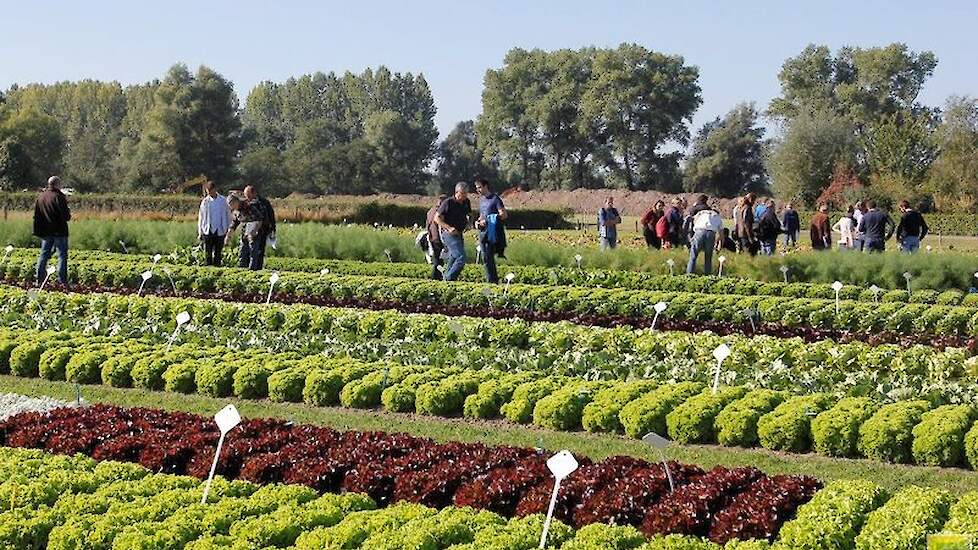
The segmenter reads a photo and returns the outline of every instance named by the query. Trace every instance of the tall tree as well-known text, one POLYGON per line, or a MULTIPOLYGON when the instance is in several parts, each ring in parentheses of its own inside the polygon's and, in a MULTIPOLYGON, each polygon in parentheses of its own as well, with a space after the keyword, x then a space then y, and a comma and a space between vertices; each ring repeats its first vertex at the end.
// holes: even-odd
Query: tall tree
POLYGON ((481 175, 496 183, 496 187, 500 189, 498 166, 494 159, 487 160, 485 153, 481 147, 475 129, 475 125, 472 120, 459 122, 455 127, 438 146, 436 157, 436 171, 433 191, 449 193, 457 182, 461 181, 472 182, 476 176, 481 175))
POLYGON ((943 113, 942 120, 933 137, 938 153, 929 173, 928 187, 933 196, 937 208, 941 210, 968 212, 974 212, 978 206, 978 99, 966 97, 952 97, 948 101, 943 113))
POLYGON ((705 124, 694 138, 684 172, 684 189, 689 192, 701 192, 724 197, 731 197, 747 191, 761 191, 767 186, 767 175, 763 160, 764 142, 763 138, 764 128, 757 126, 758 114, 753 104, 744 103, 737 106, 723 117, 705 124))
POLYGON ((51 175, 60 174, 63 167, 62 158, 64 141, 58 121, 52 117, 31 108, 12 112, 5 108, 0 108, 0 142, 6 142, 7 168, 11 173, 10 178, 23 178, 26 171, 29 177, 19 185, 28 186, 38 186, 51 175))
POLYGON ((772 187, 775 194, 787 200, 797 200, 808 206, 814 206, 815 200, 829 184, 837 165, 855 166, 858 148, 852 124, 847 118, 831 113, 817 113, 802 113, 793 121, 784 135, 773 150, 768 163, 768 170, 772 178, 772 187))

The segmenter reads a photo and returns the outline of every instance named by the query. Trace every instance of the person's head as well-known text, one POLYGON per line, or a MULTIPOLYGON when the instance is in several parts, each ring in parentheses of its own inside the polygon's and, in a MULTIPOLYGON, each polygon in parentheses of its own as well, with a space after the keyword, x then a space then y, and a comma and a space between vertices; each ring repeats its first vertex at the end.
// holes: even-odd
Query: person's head
POLYGON ((212 181, 206 181, 202 187, 205 195, 212 197, 216 197, 218 194, 216 186, 212 181))
POLYGON ((793 206, 792 202, 787 202, 785 206, 786 209, 792 209, 793 207, 793 206))
POLYGON ((653 206, 654 210, 658 211, 662 211, 665 207, 665 203, 664 201, 660 199, 655 202, 653 206))
POLYGON ((254 186, 249 185, 244 188, 243 192, 246 200, 251 200, 257 197, 257 192, 254 186))
POLYGON ((706 205, 708 200, 708 196, 705 194, 702 194, 698 195, 696 200, 696 204, 706 205))
POLYGON ((855 205, 855 209, 864 212, 867 210, 867 205, 866 201, 857 201, 855 205))
POLYGON ((846 215, 850 217, 854 214, 854 209, 851 205, 850 207, 848 207, 846 211, 846 215))
POLYGON ((772 198, 770 199, 768 199, 767 203, 768 207, 772 209, 772 210, 776 208, 776 203, 774 199, 772 198))
POLYGON ((899 209, 901 212, 905 212, 911 209, 910 203, 907 200, 903 200, 899 202, 899 209))
POLYGON ((60 177, 56 176, 50 176, 47 181, 47 189, 52 190, 57 190, 61 188, 61 181, 60 177))
POLYGON ((872 210, 876 208, 877 207, 876 202, 875 200, 866 200, 865 205, 868 210, 872 210))
POLYGON ((819 212, 826 213, 828 212, 828 205, 826 204, 821 204, 818 208, 819 212))
POLYGON ((674 197, 671 202, 672 206, 676 208, 682 208, 683 202, 682 198, 680 197, 674 197))
POLYGON ((605 207, 608 208, 613 208, 614 206, 614 200, 613 196, 607 196, 605 202, 605 207))
POLYGON ((730 233, 730 232, 729 228, 724 227, 722 230, 723 237, 725 238, 729 237, 730 233))
POLYGON ((476 192, 480 195, 485 196, 489 196, 492 192, 491 185, 486 178, 481 176, 477 176, 474 181, 476 192))
POLYGON ((749 204, 753 204, 756 200, 757 197, 755 192, 749 192, 746 197, 747 199, 747 203, 749 204))
POLYGON ((466 182, 458 182, 455 187, 454 192, 454 197, 457 201, 461 201, 467 199, 468 189, 466 182))
POLYGON ((237 195, 231 194, 228 198, 228 204, 229 208, 233 211, 239 210, 241 205, 241 199, 237 195))

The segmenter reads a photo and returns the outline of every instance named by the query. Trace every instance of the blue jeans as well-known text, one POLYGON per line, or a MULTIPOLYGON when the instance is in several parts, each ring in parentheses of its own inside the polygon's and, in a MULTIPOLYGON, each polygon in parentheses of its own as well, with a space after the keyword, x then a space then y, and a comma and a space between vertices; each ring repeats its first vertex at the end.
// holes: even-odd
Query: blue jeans
POLYGON ((600 245, 601 250, 615 249, 617 244, 617 237, 607 237, 603 236, 599 237, 600 245))
POLYGON ((908 253, 913 253, 919 250, 920 245, 920 241, 919 237, 915 236, 904 236, 900 243, 900 251, 908 253))
POLYGON ((47 276, 47 264, 53 254, 55 249, 58 253, 58 279, 61 284, 68 284, 68 270, 67 266, 68 258, 68 236, 55 236, 41 239, 41 251, 36 268, 36 279, 39 284, 43 282, 47 276))
POLYGON ((242 236, 239 257, 238 267, 245 268, 255 271, 261 270, 263 266, 267 236, 260 235, 252 242, 242 236))
POLYGON ((489 242, 487 235, 484 231, 479 234, 479 241, 482 246, 482 256, 484 269, 487 282, 493 284, 498 283, 498 276, 495 255, 494 244, 489 242))
POLYGON ((770 256, 774 255, 776 248, 776 238, 769 241, 765 241, 763 240, 759 241, 760 247, 760 254, 770 256))
POLYGON ((871 240, 865 239, 864 242, 863 251, 867 253, 876 253, 885 251, 885 243, 882 241, 871 240))
POLYGON ((442 242, 448 252, 449 256, 448 262, 444 274, 444 280, 449 281, 453 281, 457 280, 465 264, 465 253, 463 237, 461 234, 452 234, 442 231, 441 236, 442 242))
POLYGON ((704 253, 705 265, 705 273, 708 274, 712 273, 712 259, 715 243, 716 236, 714 232, 709 230, 700 229, 695 231, 690 241, 690 250, 686 273, 691 274, 695 272, 696 261, 701 251, 704 253))
POLYGON ((791 231, 786 233, 784 239, 784 243, 786 247, 792 246, 792 247, 797 245, 799 235, 799 231, 791 231))

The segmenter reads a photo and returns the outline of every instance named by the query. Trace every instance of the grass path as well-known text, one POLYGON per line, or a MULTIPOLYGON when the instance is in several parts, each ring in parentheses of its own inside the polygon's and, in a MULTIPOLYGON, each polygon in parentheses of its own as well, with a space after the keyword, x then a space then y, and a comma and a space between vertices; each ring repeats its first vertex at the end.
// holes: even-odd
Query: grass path
MULTIPOLYGON (((82 397, 90 402, 127 406, 149 407, 183 411, 209 416, 232 401, 244 417, 268 417, 327 426, 342 430, 402 432, 443 441, 481 442, 486 444, 540 447, 554 450, 565 449, 597 459, 612 455, 629 455, 655 461, 659 456, 642 442, 617 436, 576 432, 559 432, 498 422, 483 422, 341 408, 316 407, 300 404, 217 398, 102 386, 80 386, 82 397)), ((955 494, 978 490, 978 473, 967 470, 895 465, 866 460, 837 459, 812 455, 792 455, 759 450, 700 445, 670 447, 667 451, 668 458, 709 467, 716 465, 734 466, 751 465, 771 474, 809 474, 825 481, 842 478, 870 479, 892 491, 913 484, 945 488, 955 494)), ((33 397, 46 396, 72 402, 76 396, 75 384, 1 375, 0 392, 17 393, 33 397)))

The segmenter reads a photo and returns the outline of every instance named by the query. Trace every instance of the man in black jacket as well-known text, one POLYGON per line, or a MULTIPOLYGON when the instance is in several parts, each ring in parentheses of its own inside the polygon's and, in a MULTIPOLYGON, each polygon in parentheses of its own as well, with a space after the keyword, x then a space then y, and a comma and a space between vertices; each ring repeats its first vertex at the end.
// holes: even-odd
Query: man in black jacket
POLYGON ((58 279, 61 284, 67 285, 68 281, 67 263, 68 259, 68 222, 71 217, 66 198, 60 189, 61 182, 59 177, 53 176, 48 179, 47 186, 36 200, 33 221, 33 234, 41 239, 41 251, 36 268, 36 280, 41 284, 47 276, 47 263, 56 249, 58 253, 58 279))
POLYGON ((895 224, 889 215, 885 211, 877 210, 875 201, 869 199, 866 203, 868 210, 859 221, 857 228, 857 232, 863 236, 864 242, 864 250, 867 252, 883 252, 885 249, 885 241, 891 238, 895 228, 895 224))
POLYGON ((921 242, 929 232, 929 228, 921 214, 910 206, 908 201, 904 200, 899 203, 899 208, 902 215, 896 231, 896 237, 900 246, 900 250, 907 253, 912 253, 918 250, 921 242))
POLYGON ((776 247, 777 238, 781 234, 782 226, 775 211, 775 201, 769 198, 766 207, 758 221, 758 226, 755 233, 760 245, 760 254, 769 256, 774 255, 776 247))
POLYGON ((254 210, 262 213, 262 218, 261 229, 259 234, 251 245, 249 252, 249 258, 248 267, 252 270, 261 270, 263 266, 266 248, 269 238, 275 239, 276 227, 276 221, 274 211, 269 201, 263 196, 259 195, 254 187, 249 185, 244 188, 244 197, 254 210))

